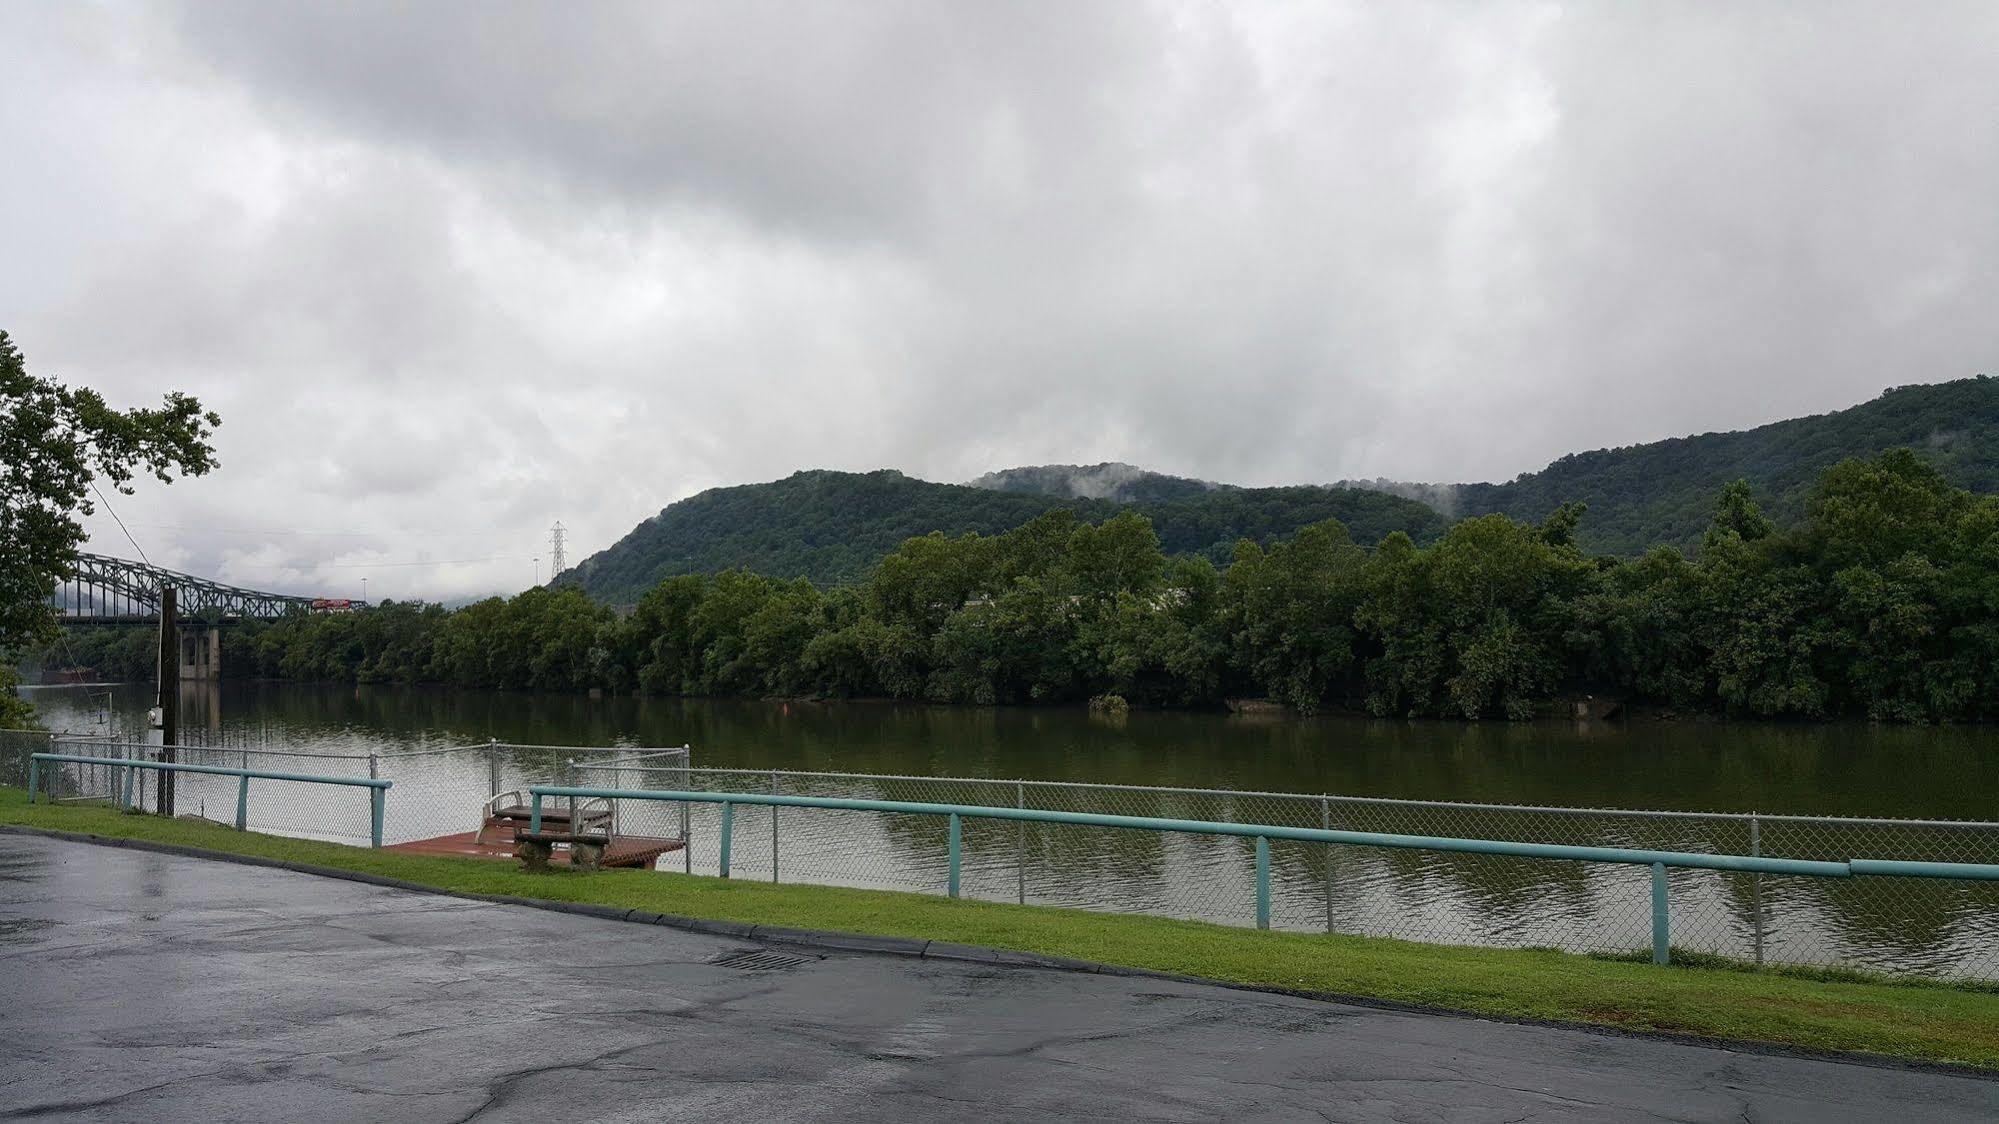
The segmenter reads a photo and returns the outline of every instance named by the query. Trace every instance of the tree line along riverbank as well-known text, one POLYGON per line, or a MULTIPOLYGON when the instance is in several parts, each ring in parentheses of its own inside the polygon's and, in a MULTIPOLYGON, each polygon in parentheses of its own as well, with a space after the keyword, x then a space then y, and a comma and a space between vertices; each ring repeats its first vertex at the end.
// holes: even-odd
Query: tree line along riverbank
MULTIPOLYGON (((456 609, 393 601, 360 613, 303 616, 226 630, 223 673, 243 677, 721 696, 891 697, 977 704, 1074 702, 1113 696, 1136 705, 1206 707, 1236 696, 1269 697, 1305 713, 1335 705, 1387 716, 1531 718, 1568 693, 1603 692, 1678 710, 1764 717, 1857 717, 1916 722, 1999 718, 1999 499, 1959 489, 1909 451, 1894 450, 1827 469, 1794 526, 1776 527, 1740 482, 1721 490, 1698 552, 1661 547, 1635 558, 1589 555, 1575 543, 1584 508, 1567 504, 1537 524, 1493 514, 1459 521, 1426 547, 1398 531, 1367 547, 1332 520, 1270 544, 1239 543, 1225 567, 1197 557, 1167 557, 1147 519, 1127 512, 1094 525, 1055 510, 1005 534, 912 537, 857 584, 829 588, 737 570, 664 579, 624 613, 572 589, 537 589, 456 609)), ((49 666, 86 666, 112 677, 150 675, 153 640, 141 632, 76 632, 43 654, 49 666)))

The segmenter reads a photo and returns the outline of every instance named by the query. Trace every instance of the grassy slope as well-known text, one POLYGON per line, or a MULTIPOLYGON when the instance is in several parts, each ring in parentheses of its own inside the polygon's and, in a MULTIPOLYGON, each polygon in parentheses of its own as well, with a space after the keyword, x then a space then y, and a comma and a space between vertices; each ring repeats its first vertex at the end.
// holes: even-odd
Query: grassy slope
POLYGON ((102 807, 29 805, 20 789, 0 789, 0 822, 167 842, 380 874, 453 890, 600 903, 675 915, 963 942, 1288 989, 1366 996, 1492 1015, 1577 1021, 1633 1030, 1651 1030, 1999 1067, 1999 995, 1986 990, 1693 967, 1666 967, 1550 952, 1435 946, 1372 938, 1260 932, 1201 923, 947 899, 923 895, 759 883, 636 871, 527 873, 510 863, 408 856, 236 831, 221 826, 124 814, 102 807))

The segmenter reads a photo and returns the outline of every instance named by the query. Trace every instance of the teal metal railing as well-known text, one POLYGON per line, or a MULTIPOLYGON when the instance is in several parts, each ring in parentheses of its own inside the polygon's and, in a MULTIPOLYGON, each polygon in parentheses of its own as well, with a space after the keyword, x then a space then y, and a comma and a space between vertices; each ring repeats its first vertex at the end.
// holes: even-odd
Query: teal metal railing
POLYGON ((720 805, 719 874, 729 878, 734 807, 738 804, 947 817, 948 821, 948 895, 956 899, 961 893, 962 821, 966 818, 1250 838, 1255 840, 1256 923, 1259 929, 1270 928, 1270 840, 1276 839, 1401 849, 1646 866, 1651 874, 1652 956, 1655 963, 1668 963, 1671 925, 1667 870, 1674 868, 1833 878, 1858 875, 1966 879, 1999 881, 1999 865, 1872 860, 1828 861, 1412 835, 1015 808, 864 799, 676 790, 644 790, 543 785, 530 787, 532 806, 531 830, 539 831, 543 798, 630 800, 713 804, 720 805))
POLYGON ((136 778, 139 770, 237 777, 239 781, 235 825, 238 830, 247 830, 249 781, 256 780, 335 785, 370 789, 371 845, 376 848, 381 847, 386 790, 394 783, 387 779, 311 775, 244 768, 155 761, 133 758, 111 758, 34 752, 29 759, 28 793, 32 804, 41 786, 44 765, 52 766, 47 770, 50 802, 56 799, 57 767, 66 764, 110 767, 124 770, 119 801, 121 807, 128 809, 134 807, 136 778))

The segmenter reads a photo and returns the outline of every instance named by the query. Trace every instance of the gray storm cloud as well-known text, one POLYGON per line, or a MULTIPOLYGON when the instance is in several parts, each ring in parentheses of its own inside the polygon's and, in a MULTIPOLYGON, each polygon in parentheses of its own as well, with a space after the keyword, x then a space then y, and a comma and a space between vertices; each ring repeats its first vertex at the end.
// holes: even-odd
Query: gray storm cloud
MULTIPOLYGON (((1495 5, 373 4, 199 3, 125 6, 15 5, 0 14, 0 139, 14 159, 0 186, 9 253, 0 263, 0 317, 35 367, 133 398, 185 386, 223 411, 222 472, 121 506, 149 553, 245 583, 446 597, 525 585, 553 520, 568 524, 575 557, 692 490, 813 468, 894 468, 951 481, 1018 464, 1115 462, 1229 483, 1509 478, 1569 451, 1745 425, 1864 401, 1885 386, 1991 370, 1999 344, 1999 11, 1987 4, 1495 5)), ((108 521, 93 541, 125 553, 108 521)))

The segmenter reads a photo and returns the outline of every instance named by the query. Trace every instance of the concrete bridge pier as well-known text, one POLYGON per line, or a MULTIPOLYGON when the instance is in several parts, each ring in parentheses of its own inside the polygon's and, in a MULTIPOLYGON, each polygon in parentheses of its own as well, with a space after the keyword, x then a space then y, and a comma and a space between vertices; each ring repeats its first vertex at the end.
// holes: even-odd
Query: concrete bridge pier
POLYGON ((221 647, 221 631, 217 626, 182 626, 179 632, 179 677, 182 682, 220 679, 221 647))

